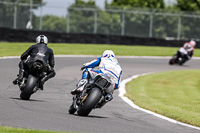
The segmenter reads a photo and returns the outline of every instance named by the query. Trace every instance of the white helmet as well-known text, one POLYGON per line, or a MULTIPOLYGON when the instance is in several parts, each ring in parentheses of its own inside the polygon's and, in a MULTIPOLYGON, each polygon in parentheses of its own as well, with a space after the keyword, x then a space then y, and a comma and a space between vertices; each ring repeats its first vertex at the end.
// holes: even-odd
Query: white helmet
POLYGON ((192 44, 194 47, 196 44, 196 42, 192 40, 191 39, 190 44, 192 44))
POLYGON ((115 57, 115 55, 113 51, 111 50, 105 50, 103 53, 102 57, 108 57, 106 58, 115 57))
POLYGON ((48 40, 46 36, 44 35, 39 35, 36 39, 36 43, 42 43, 47 44, 48 42, 48 40))

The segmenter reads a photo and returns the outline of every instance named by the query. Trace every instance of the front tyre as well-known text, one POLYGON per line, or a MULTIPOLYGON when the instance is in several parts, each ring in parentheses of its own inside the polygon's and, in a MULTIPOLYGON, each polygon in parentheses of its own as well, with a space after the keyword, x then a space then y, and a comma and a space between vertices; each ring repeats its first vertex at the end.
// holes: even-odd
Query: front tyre
POLYGON ((68 112, 69 110, 69 114, 73 114, 77 111, 76 110, 73 105, 74 104, 72 104, 69 109, 68 112))
POLYGON ((170 65, 171 65, 175 64, 175 60, 174 59, 170 59, 169 64, 170 65))
POLYGON ((38 79, 32 75, 29 75, 25 86, 20 95, 20 98, 23 100, 29 100, 32 94, 34 93, 33 90, 35 87, 38 79))
POLYGON ((80 106, 77 112, 78 115, 81 116, 88 116, 88 115, 92 110, 94 106, 98 103, 100 99, 102 94, 101 93, 100 89, 96 87, 95 87, 93 88, 92 88, 90 93, 88 95, 86 99, 83 104, 83 105, 80 106))

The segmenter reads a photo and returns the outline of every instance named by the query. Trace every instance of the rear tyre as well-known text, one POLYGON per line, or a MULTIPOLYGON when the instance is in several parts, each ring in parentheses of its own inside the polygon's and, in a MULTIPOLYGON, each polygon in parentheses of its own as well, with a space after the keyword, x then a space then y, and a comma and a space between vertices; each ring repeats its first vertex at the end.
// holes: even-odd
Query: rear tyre
POLYGON ((179 63, 179 65, 182 65, 188 60, 183 58, 179 63))
POLYGON ((29 100, 32 94, 34 93, 33 90, 35 88, 37 80, 37 78, 31 75, 29 75, 25 86, 20 95, 20 98, 23 100, 29 100))
POLYGON ((78 115, 81 116, 88 116, 88 115, 92 110, 94 107, 99 101, 101 97, 101 92, 99 88, 95 87, 93 88, 92 89, 88 96, 84 102, 82 106, 80 106, 77 112, 78 115))

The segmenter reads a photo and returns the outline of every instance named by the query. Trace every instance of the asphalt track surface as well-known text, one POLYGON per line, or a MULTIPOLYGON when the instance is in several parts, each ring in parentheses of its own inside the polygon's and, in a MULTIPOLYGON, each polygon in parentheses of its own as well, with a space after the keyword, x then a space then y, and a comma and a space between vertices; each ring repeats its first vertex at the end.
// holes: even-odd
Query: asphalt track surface
MULTIPOLYGON (((83 63, 91 60, 95 57, 56 57, 56 65, 55 69, 57 74, 55 78, 49 80, 45 85, 44 91, 36 92, 38 93, 32 95, 31 100, 27 101, 20 100, 19 96, 20 92, 17 86, 11 84, 14 78, 15 78, 18 71, 18 66, 19 58, 11 59, 0 59, 0 69, 1 67, 0 76, 0 125, 5 126, 17 127, 31 129, 72 132, 103 133, 199 133, 200 131, 195 129, 172 123, 149 114, 135 109, 131 107, 118 96, 118 90, 114 92, 114 99, 102 108, 93 110, 88 117, 80 117, 75 114, 73 115, 68 114, 68 109, 72 101, 72 97, 70 93, 80 78, 81 74, 80 68, 83 63)), ((120 64, 123 70, 122 80, 130 77, 134 75, 150 72, 158 72, 174 70, 193 69, 200 69, 200 60, 192 59, 182 66, 172 66, 168 65, 168 59, 158 59, 136 58, 118 58, 120 64)))

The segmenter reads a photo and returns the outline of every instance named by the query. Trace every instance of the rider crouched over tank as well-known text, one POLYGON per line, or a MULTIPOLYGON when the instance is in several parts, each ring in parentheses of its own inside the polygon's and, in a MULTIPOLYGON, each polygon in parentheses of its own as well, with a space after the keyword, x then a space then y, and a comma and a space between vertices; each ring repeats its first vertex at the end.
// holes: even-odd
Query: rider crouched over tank
POLYGON ((69 113, 73 114, 77 109, 78 111, 78 115, 88 115, 90 111, 89 111, 84 107, 82 106, 86 106, 87 103, 84 103, 85 98, 87 101, 87 96, 92 94, 90 93, 86 95, 85 96, 84 91, 88 90, 91 88, 96 88, 93 86, 97 86, 97 88, 100 88, 101 92, 100 101, 99 99, 96 105, 96 102, 93 108, 100 108, 113 99, 112 93, 113 95, 114 90, 118 89, 120 85, 121 76, 122 74, 122 70, 119 63, 115 56, 114 52, 111 50, 105 50, 102 56, 93 60, 93 61, 84 64, 81 68, 83 72, 82 74, 82 78, 71 92, 71 94, 74 95, 74 99, 73 97, 74 102, 70 108, 69 113), (83 95, 84 98, 80 98, 78 95, 83 95), (102 85, 107 82, 105 81, 109 81, 108 84, 102 85), (81 103, 77 102, 78 100, 76 99, 80 99, 81 103), (75 107, 78 106, 80 107, 75 107), (85 111, 86 113, 83 112, 85 111))
POLYGON ((40 35, 36 38, 36 42, 37 44, 31 46, 22 54, 20 58, 21 60, 19 63, 19 74, 17 75, 18 77, 12 83, 16 85, 21 83, 24 77, 24 76, 28 70, 32 67, 34 62, 36 61, 40 61, 46 67, 43 67, 43 73, 40 75, 39 80, 40 78, 38 88, 39 88, 42 90, 43 90, 43 86, 46 81, 51 78, 55 76, 56 74, 54 70, 55 61, 54 60, 54 54, 52 49, 47 46, 48 42, 48 40, 46 36, 44 35, 40 35))
POLYGON ((196 46, 196 42, 192 40, 191 41, 184 43, 184 44, 177 52, 172 58, 173 59, 170 59, 169 63, 170 65, 177 64, 182 65, 187 61, 191 59, 193 55, 195 44, 196 46))

